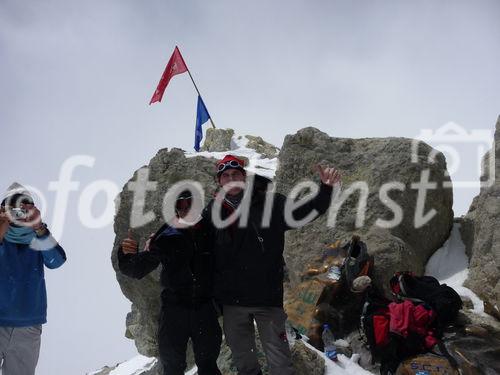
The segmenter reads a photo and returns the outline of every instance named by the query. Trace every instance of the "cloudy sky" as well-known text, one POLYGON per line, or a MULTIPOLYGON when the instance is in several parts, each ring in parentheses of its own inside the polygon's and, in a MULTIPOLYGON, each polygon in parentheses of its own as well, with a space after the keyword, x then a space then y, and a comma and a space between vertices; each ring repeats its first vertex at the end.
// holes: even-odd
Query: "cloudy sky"
MULTIPOLYGON (((233 127, 238 133, 259 135, 280 147, 284 136, 306 126, 314 126, 335 137, 416 137, 424 128, 437 129, 451 121, 470 131, 477 128, 492 131, 500 111, 500 30, 498 1, 210 1, 79 1, 57 0, 34 1, 0 0, 0 123, 3 140, 1 150, 3 162, 0 190, 4 190, 14 179, 37 188, 47 197, 47 222, 51 225, 56 193, 48 190, 50 181, 57 181, 63 162, 76 154, 93 157, 93 166, 77 166, 72 178, 80 184, 69 196, 64 230, 59 237, 68 254, 68 263, 60 270, 47 272, 49 295, 49 324, 45 326, 38 375, 77 374, 128 359, 136 353, 132 343, 123 338, 125 314, 129 308, 116 283, 109 259, 114 236, 111 223, 99 229, 87 229, 78 218, 78 203, 84 189, 97 180, 108 180, 121 188, 135 170, 146 163, 163 146, 192 150, 196 95, 187 75, 177 76, 171 82, 161 104, 148 106, 149 100, 175 44, 179 46, 218 128, 233 127)), ((472 188, 455 191, 455 216, 465 213, 475 192, 472 188)), ((103 211, 106 197, 98 197, 93 208, 96 216, 103 211)), ((465 160, 476 153, 460 149, 465 160)))

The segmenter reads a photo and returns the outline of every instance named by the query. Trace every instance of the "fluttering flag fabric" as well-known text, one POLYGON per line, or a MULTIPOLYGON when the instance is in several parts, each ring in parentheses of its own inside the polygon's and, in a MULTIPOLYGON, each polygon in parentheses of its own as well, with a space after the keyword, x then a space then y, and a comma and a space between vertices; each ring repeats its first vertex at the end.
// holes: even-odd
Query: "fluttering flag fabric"
POLYGON ((198 153, 200 149, 200 144, 203 137, 203 133, 202 126, 205 123, 211 118, 203 101, 200 95, 198 95, 197 109, 197 113, 195 133, 195 143, 194 148, 198 153))
POLYGON ((168 62, 157 87, 150 101, 150 105, 156 102, 161 102, 164 92, 169 82, 173 76, 186 72, 188 69, 180 52, 177 46, 176 46, 172 55, 168 62))

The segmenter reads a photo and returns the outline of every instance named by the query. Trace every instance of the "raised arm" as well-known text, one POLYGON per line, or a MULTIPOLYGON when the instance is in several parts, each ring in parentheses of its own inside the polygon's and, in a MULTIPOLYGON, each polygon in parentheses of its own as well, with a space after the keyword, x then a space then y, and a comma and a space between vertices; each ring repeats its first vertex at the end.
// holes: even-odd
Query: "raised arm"
POLYGON ((47 268, 52 269, 58 268, 64 264, 67 259, 66 254, 64 250, 51 235, 47 229, 45 234, 37 238, 36 243, 41 246, 41 251, 43 258, 44 264, 47 268))
POLYGON ((284 198, 282 203, 283 207, 283 222, 286 230, 291 229, 295 229, 312 221, 327 211, 330 205, 333 191, 335 186, 340 184, 341 178, 339 171, 334 168, 329 167, 325 167, 318 165, 316 168, 320 176, 321 182, 318 194, 312 199, 308 201, 291 211, 291 216, 287 211, 287 205, 292 206, 292 201, 288 198, 284 198), (299 225, 294 225, 294 223, 305 221, 306 222, 299 225), (310 220, 305 220, 306 218, 310 218, 310 220))
POLYGON ((118 250, 118 265, 121 272, 127 276, 137 279, 141 279, 158 267, 160 260, 158 256, 155 252, 148 251, 138 252, 138 243, 134 240, 130 229, 129 229, 127 238, 123 240, 119 249, 118 250))
POLYGON ((40 251, 42 255, 44 264, 48 269, 56 269, 66 262, 66 255, 64 250, 52 236, 46 225, 42 221, 41 214, 37 207, 32 203, 22 203, 20 207, 26 211, 26 217, 15 222, 16 224, 30 228, 35 232, 35 239, 31 242, 30 247, 35 250, 40 251))

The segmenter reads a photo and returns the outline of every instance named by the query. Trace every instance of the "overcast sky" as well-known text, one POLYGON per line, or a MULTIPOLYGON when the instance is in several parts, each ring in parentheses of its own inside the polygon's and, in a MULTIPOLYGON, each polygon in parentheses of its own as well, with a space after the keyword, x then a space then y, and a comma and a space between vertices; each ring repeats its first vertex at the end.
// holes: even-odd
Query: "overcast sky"
MULTIPOLYGON (((492 131, 500 111, 500 29, 498 1, 234 1, 52 1, 0 0, 0 115, 3 166, 0 187, 2 191, 14 180, 37 187, 47 195, 49 226, 55 194, 47 190, 49 182, 57 180, 62 163, 75 154, 94 156, 95 167, 77 167, 73 179, 80 182, 79 191, 70 194, 66 224, 60 240, 68 254, 68 263, 59 270, 47 272, 49 300, 49 324, 45 326, 38 375, 78 374, 127 359, 135 354, 134 345, 123 337, 125 315, 130 307, 118 288, 109 260, 114 235, 111 225, 95 231, 82 226, 76 213, 80 192, 94 180, 107 179, 121 187, 138 167, 145 165, 160 147, 192 149, 196 96, 187 74, 173 78, 161 104, 147 105, 174 46, 178 44, 218 128, 233 127, 238 133, 259 135, 280 147, 284 136, 306 126, 314 126, 335 137, 416 137, 424 128, 437 129, 451 120, 468 130, 481 129, 492 131)), ((455 216, 465 213, 475 190, 455 191, 455 216)))

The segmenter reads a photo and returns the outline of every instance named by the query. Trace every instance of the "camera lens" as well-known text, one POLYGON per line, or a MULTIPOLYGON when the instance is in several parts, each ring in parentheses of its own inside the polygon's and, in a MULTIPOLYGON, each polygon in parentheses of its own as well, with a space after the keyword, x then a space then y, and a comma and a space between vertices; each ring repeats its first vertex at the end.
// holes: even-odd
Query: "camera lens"
POLYGON ((27 215, 26 211, 20 208, 14 208, 11 210, 11 214, 14 219, 25 219, 27 215))

